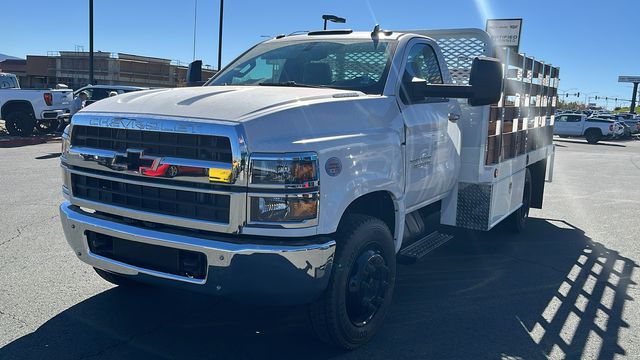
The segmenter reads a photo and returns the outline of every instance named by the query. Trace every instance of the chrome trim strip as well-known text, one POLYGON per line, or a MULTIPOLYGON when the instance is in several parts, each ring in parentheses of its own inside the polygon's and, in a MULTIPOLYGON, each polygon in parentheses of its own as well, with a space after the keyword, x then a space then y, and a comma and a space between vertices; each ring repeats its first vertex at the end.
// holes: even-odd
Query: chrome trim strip
POLYGON ((206 276, 208 276, 208 271, 204 279, 200 279, 190 278, 168 273, 152 270, 128 264, 115 260, 104 257, 93 253, 87 248, 87 256, 128 270, 134 274, 141 273, 157 277, 173 280, 186 282, 199 285, 202 285, 206 283, 206 276))
POLYGON ((159 184, 151 182, 140 181, 108 176, 99 174, 95 174, 90 172, 86 172, 79 170, 71 169, 61 163, 62 168, 70 173, 84 176, 119 182, 132 184, 137 185, 169 189, 174 190, 215 194, 224 195, 229 195, 236 194, 239 192, 224 191, 218 190, 202 189, 187 187, 172 185, 163 184, 159 184))
POLYGON ((229 171, 233 171, 233 165, 229 163, 169 157, 145 156, 143 149, 129 149, 129 152, 136 152, 143 155, 139 158, 150 163, 148 167, 150 171, 157 171, 160 166, 165 165, 188 168, 192 171, 186 170, 187 174, 178 174, 174 176, 166 176, 162 174, 151 175, 143 173, 137 170, 127 170, 121 169, 122 165, 117 165, 117 159, 122 158, 126 158, 128 152, 123 153, 110 150, 73 146, 69 150, 65 156, 66 162, 70 165, 92 169, 136 176, 143 178, 155 177, 166 178, 187 182, 210 184, 224 184, 233 185, 233 182, 237 176, 231 176, 231 183, 221 182, 213 182, 209 180, 209 170, 213 169, 229 171), (195 168, 200 168, 200 174, 197 174, 195 168))

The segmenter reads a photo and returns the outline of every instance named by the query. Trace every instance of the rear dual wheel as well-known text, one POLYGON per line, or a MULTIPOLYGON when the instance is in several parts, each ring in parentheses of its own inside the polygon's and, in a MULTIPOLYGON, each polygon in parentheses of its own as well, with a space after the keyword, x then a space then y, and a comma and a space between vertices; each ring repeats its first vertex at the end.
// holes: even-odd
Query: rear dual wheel
POLYGON ((530 170, 527 168, 525 171, 525 180, 524 184, 522 204, 520 208, 511 214, 508 219, 508 226, 510 230, 516 233, 522 232, 525 228, 527 220, 529 215, 531 200, 532 189, 531 176, 530 170))
POLYGON ((600 141, 602 137, 602 133, 598 130, 594 129, 590 129, 585 133, 585 137, 586 141, 590 144, 595 144, 600 141))
POLYGON ((338 347, 349 350, 355 349, 370 340, 379 329, 390 306, 395 282, 396 264, 395 249, 391 233, 385 222, 370 216, 355 214, 345 217, 338 234, 338 243, 330 282, 322 297, 310 305, 309 313, 312 326, 317 335, 323 340, 338 347))

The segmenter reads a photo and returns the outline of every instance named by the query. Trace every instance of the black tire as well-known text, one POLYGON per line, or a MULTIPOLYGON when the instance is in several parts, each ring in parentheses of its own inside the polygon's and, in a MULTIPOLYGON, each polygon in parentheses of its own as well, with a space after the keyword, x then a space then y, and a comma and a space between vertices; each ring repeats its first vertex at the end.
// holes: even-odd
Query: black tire
POLYGON ((590 129, 585 132, 585 137, 586 141, 590 144, 595 144, 600 141, 602 137, 602 133, 599 130, 595 129, 590 129))
POLYGON ((396 259, 395 249, 391 232, 385 223, 379 219, 367 215, 352 214, 347 216, 341 223, 338 233, 338 243, 330 280, 328 287, 320 298, 309 306, 309 314, 312 327, 319 338, 328 343, 346 350, 353 350, 370 340, 380 328, 389 309, 395 283, 396 259))
POLYGON ((531 174, 528 168, 525 171, 525 178, 523 194, 522 206, 517 210, 510 215, 508 219, 508 226, 511 231, 515 233, 521 233, 525 229, 527 220, 529 215, 531 200, 531 192, 532 188, 531 179, 531 174))
POLYGON ((9 112, 4 119, 7 131, 10 135, 15 136, 27 137, 32 135, 34 130, 35 124, 35 119, 30 113, 20 110, 9 112))
POLYGON ((167 170, 166 175, 167 177, 172 178, 178 175, 179 171, 178 167, 173 165, 171 165, 167 170))
POLYGON ((100 269, 94 267, 95 272, 102 278, 108 282, 118 286, 130 286, 136 283, 135 282, 123 276, 113 273, 100 269))
POLYGON ((57 119, 42 119, 44 120, 40 120, 36 121, 36 123, 35 127, 39 134, 48 134, 56 131, 60 125, 60 121, 57 119))

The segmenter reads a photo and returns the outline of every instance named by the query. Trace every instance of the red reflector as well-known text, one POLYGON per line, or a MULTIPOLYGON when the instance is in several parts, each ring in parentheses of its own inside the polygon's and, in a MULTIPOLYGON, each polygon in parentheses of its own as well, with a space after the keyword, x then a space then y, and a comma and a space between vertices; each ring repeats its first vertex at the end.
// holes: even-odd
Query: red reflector
POLYGON ((53 102, 52 93, 44 93, 43 95, 45 103, 48 105, 46 106, 51 106, 53 102))

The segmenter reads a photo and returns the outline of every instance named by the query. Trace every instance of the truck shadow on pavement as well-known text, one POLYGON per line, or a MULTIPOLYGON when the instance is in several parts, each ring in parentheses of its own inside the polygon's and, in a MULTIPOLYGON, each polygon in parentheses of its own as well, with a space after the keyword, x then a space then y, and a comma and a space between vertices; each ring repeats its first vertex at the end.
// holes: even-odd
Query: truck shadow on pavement
POLYGON ((399 267, 393 305, 382 330, 371 343, 354 352, 342 353, 329 348, 315 339, 308 325, 304 307, 284 308, 268 308, 229 303, 200 295, 142 287, 135 289, 112 288, 75 305, 52 318, 34 332, 16 340, 0 349, 1 359, 82 359, 86 358, 131 359, 220 359, 235 358, 248 359, 271 358, 320 359, 334 357, 361 359, 425 359, 536 358, 557 357, 579 358, 584 352, 591 358, 610 359, 627 353, 618 343, 619 333, 637 333, 621 318, 625 304, 634 300, 626 293, 637 263, 587 238, 582 231, 562 221, 532 218, 525 234, 512 235, 498 229, 486 234, 455 230, 455 238, 419 264, 399 267))
POLYGON ((556 145, 559 145, 556 143, 560 142, 569 143, 579 143, 588 145, 599 146, 622 147, 628 147, 620 142, 624 142, 634 141, 636 140, 622 140, 618 139, 610 140, 605 140, 608 142, 600 141, 595 144, 588 144, 585 140, 573 139, 562 139, 554 138, 553 140, 556 145))

